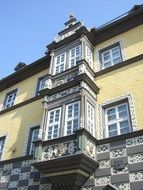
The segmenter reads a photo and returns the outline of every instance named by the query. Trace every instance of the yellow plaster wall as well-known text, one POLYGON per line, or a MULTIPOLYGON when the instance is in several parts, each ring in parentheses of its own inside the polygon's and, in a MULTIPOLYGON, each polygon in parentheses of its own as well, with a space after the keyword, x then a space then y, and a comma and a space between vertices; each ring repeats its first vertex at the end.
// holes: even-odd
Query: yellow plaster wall
POLYGON ((95 70, 96 72, 96 65, 98 61, 97 60, 97 52, 99 49, 103 49, 103 48, 107 47, 113 43, 117 42, 118 41, 122 41, 123 43, 124 48, 123 49, 125 56, 125 60, 126 60, 141 54, 143 53, 143 24, 139 26, 132 29, 117 36, 95 46, 94 58, 94 62, 95 70))
POLYGON ((18 88, 18 92, 15 100, 15 104, 17 104, 31 98, 35 96, 36 92, 37 84, 39 78, 47 74, 48 72, 48 70, 45 70, 41 72, 28 78, 25 80, 16 84, 9 88, 8 88, 5 90, 1 92, 0 93, 0 110, 2 110, 3 105, 5 97, 7 93, 18 88))
POLYGON ((28 128, 31 126, 35 126, 41 122, 42 118, 43 111, 41 107, 41 101, 43 100, 38 100, 34 102, 26 105, 14 110, 1 115, 0 116, 0 136, 7 135, 6 138, 4 149, 4 152, 2 158, 3 160, 17 157, 22 156, 23 156, 23 152, 25 140, 28 128), (11 149, 16 148, 16 152, 13 153, 11 149))
MULTIPOLYGON (((96 78, 95 77, 95 81, 97 85, 100 89, 100 91, 97 98, 97 105, 101 104, 105 101, 111 100, 113 98, 124 95, 129 93, 133 95, 133 99, 134 103, 136 116, 138 129, 143 129, 143 61, 140 61, 127 66, 126 66, 108 73, 103 75, 96 78)), ((97 129, 97 133, 99 136, 98 131, 99 121, 98 108, 97 110, 96 123, 97 129)))

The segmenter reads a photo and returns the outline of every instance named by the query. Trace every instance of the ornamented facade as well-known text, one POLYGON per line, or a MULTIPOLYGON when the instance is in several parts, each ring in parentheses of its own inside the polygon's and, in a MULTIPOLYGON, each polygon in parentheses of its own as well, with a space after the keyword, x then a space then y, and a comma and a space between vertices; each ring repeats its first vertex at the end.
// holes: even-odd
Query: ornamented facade
POLYGON ((14 73, 0 81, 0 173, 0 189, 5 190, 117 190, 143 190, 143 123, 142 119, 143 113, 142 105, 143 83, 143 5, 136 5, 127 13, 123 16, 97 29, 93 28, 89 30, 79 21, 72 15, 66 23, 64 30, 58 33, 58 37, 50 44, 47 47, 46 55, 42 58, 29 65, 20 62, 16 67, 14 73))

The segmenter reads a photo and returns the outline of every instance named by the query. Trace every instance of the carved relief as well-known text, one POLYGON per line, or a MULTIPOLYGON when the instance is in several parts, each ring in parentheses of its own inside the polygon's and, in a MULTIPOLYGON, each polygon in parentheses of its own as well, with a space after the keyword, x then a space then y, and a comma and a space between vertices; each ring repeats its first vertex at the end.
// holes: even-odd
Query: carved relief
POLYGON ((140 172, 130 173, 129 177, 130 175, 130 180, 131 182, 138 181, 143 181, 143 171, 138 171, 140 172))
POLYGON ((95 182, 96 186, 100 186, 109 184, 110 182, 111 184, 111 176, 108 176, 104 177, 97 177, 95 180, 95 182))
POLYGON ((137 163, 142 162, 143 162, 143 153, 139 153, 139 154, 130 155, 128 156, 128 160, 129 164, 137 163))
POLYGON ((108 144, 105 144, 97 146, 97 153, 99 153, 108 152, 110 147, 110 145, 108 144))
POLYGON ((110 152, 110 157, 111 159, 120 157, 127 156, 127 153, 125 148, 123 149, 118 149, 111 151, 110 152))
POLYGON ((96 154, 95 153, 95 145, 89 141, 87 139, 87 156, 88 154, 91 158, 95 159, 96 154))

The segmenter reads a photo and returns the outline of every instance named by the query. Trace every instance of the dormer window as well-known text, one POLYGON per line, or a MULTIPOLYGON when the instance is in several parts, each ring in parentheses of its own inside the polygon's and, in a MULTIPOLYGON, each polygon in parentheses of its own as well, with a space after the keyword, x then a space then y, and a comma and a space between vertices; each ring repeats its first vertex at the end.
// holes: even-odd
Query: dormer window
POLYGON ((65 70, 66 58, 66 53, 62 53, 64 54, 58 55, 55 59, 55 74, 57 74, 63 72, 65 70))

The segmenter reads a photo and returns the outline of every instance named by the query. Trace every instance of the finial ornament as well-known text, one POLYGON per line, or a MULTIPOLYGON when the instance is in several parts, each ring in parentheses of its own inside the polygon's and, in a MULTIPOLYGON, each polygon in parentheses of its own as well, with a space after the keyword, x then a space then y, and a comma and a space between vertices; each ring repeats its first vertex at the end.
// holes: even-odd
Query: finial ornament
POLYGON ((71 14, 70 12, 69 17, 70 20, 74 18, 74 14, 72 12, 71 14))

